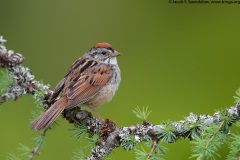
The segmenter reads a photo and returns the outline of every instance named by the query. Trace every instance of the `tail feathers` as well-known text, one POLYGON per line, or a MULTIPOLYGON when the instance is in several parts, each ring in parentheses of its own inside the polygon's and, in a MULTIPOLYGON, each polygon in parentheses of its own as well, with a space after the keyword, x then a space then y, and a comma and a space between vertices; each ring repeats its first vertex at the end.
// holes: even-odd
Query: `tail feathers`
POLYGON ((68 101, 69 100, 65 97, 63 97, 61 98, 50 107, 47 111, 42 114, 32 123, 31 128, 37 130, 45 129, 49 127, 57 118, 62 112, 65 108, 66 105, 68 101))

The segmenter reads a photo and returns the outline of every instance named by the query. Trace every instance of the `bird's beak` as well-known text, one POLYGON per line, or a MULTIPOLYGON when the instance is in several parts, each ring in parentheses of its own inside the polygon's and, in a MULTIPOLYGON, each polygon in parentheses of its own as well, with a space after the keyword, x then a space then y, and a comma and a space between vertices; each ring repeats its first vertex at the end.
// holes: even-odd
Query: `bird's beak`
POLYGON ((115 51, 109 55, 111 56, 109 57, 116 57, 122 55, 122 54, 116 51, 115 51))

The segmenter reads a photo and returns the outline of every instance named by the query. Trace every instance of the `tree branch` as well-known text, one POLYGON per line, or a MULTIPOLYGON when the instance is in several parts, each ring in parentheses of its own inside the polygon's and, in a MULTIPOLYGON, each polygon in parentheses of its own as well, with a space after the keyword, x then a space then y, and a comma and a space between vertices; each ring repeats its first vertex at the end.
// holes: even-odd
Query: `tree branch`
POLYGON ((10 99, 17 100, 21 95, 26 94, 31 94, 35 97, 34 98, 42 102, 40 103, 45 106, 49 106, 49 103, 46 101, 52 93, 50 89, 49 85, 44 85, 42 84, 38 81, 34 79, 34 76, 28 68, 21 65, 22 61, 23 62, 24 58, 21 54, 17 53, 16 54, 11 50, 7 50, 3 44, 7 40, 4 40, 1 35, 0 38, 0 68, 4 68, 8 69, 9 73, 14 79, 15 84, 11 86, 5 93, 1 95, 0 100, 0 105, 10 99), (40 90, 40 89, 44 91, 44 99, 40 99, 43 97, 36 92, 34 91, 39 90, 40 90))
MULTIPOLYGON (((194 135, 189 134, 192 130, 197 128, 197 135, 201 135, 202 130, 205 126, 218 125, 220 131, 225 123, 224 117, 217 112, 213 116, 207 115, 196 115, 192 113, 187 117, 183 120, 177 122, 173 122, 169 124, 156 125, 149 122, 144 122, 140 125, 133 125, 128 127, 124 127, 116 128, 112 127, 115 123, 107 119, 103 124, 99 121, 93 118, 92 117, 91 113, 84 110, 79 110, 74 116, 71 111, 67 111, 67 115, 65 112, 65 117, 70 123, 74 123, 76 125, 80 123, 84 122, 87 127, 88 132, 94 133, 100 135, 102 139, 92 151, 91 155, 87 160, 99 160, 103 158, 106 154, 110 154, 114 148, 121 146, 128 138, 127 137, 133 136, 136 141, 139 142, 145 141, 150 138, 156 138, 157 136, 158 142, 164 138, 161 133, 166 129, 168 125, 172 125, 175 129, 171 132, 174 134, 175 139, 170 139, 165 142, 171 143, 176 141, 180 139, 184 139, 188 138, 191 140, 195 138, 194 135), (192 125, 198 123, 198 127, 191 127, 192 125)), ((235 120, 228 124, 229 128, 232 124, 240 119, 240 104, 235 105, 237 106, 233 106, 225 110, 225 116, 230 116, 235 120)), ((229 135, 229 129, 224 133, 229 135)))

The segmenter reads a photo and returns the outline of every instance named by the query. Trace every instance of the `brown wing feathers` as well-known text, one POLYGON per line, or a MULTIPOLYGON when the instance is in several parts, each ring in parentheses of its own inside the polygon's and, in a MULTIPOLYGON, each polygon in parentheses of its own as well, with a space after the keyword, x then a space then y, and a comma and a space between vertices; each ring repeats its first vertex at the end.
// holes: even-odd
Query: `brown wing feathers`
POLYGON ((66 91, 64 91, 69 99, 69 102, 67 106, 66 105, 66 109, 72 108, 76 106, 84 103, 91 99, 94 96, 101 90, 103 86, 107 84, 111 76, 110 74, 110 70, 111 68, 109 66, 102 64, 99 65, 104 65, 100 67, 102 71, 103 72, 97 72, 99 69, 99 67, 91 67, 85 70, 85 72, 83 72, 79 78, 76 82, 77 83, 68 83, 73 85, 68 86, 66 91))
POLYGON ((65 109, 69 109, 82 104, 88 101, 94 96, 101 90, 103 86, 107 84, 111 76, 111 67, 107 65, 96 62, 89 59, 80 59, 74 63, 69 70, 68 74, 64 78, 63 80, 59 82, 59 83, 54 91, 53 95, 50 100, 52 103, 56 99, 58 95, 62 92, 61 98, 54 103, 48 110, 41 115, 32 123, 31 128, 38 130, 42 129, 46 129, 61 113, 65 109))

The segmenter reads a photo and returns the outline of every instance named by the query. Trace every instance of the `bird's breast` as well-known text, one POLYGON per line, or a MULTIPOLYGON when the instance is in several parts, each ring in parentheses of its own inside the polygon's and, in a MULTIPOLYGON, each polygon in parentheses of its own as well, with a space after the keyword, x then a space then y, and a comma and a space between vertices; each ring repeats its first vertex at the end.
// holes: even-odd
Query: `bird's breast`
POLYGON ((89 100, 86 104, 92 107, 97 107, 105 103, 110 101, 112 99, 116 92, 119 86, 121 79, 120 75, 120 71, 118 67, 115 69, 118 71, 114 72, 114 73, 108 84, 105 85, 94 97, 89 100))
POLYGON ((87 102, 88 105, 92 107, 96 107, 101 105, 105 103, 110 101, 115 94, 118 87, 118 86, 115 85, 117 84, 109 84, 107 85, 100 90, 99 93, 98 93, 91 99, 87 102))

